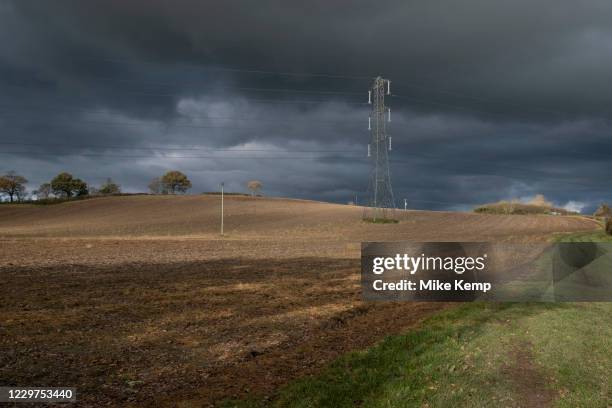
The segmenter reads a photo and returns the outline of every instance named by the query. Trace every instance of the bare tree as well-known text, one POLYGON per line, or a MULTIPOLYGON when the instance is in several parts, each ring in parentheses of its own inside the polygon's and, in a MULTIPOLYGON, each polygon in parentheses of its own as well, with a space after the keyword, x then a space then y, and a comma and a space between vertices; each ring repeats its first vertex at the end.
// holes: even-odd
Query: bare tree
POLYGON ((247 183, 247 186, 251 191, 252 196, 254 196, 261 190, 262 186, 263 186, 261 182, 257 180, 252 180, 247 183))
POLYGON ((10 202, 13 202, 15 198, 19 201, 21 201, 25 194, 26 190, 25 184, 29 181, 26 178, 17 174, 13 171, 8 171, 5 175, 0 177, 0 192, 9 196, 10 202))
POLYGON ((39 186, 39 188, 34 193, 36 194, 39 199, 45 199, 49 198, 52 193, 52 189, 50 183, 44 183, 39 186))
POLYGON ((164 191, 164 190, 162 182, 160 178, 156 177, 149 183, 148 188, 152 195, 153 194, 165 194, 168 192, 164 191))

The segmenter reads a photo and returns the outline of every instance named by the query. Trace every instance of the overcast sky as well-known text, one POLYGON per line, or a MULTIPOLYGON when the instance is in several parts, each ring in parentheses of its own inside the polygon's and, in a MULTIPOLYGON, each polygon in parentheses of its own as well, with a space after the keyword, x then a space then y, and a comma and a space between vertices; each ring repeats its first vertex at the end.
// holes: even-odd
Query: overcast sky
POLYGON ((14 170, 30 179, 31 190, 61 171, 69 171, 96 187, 110 176, 129 192, 145 191, 150 179, 172 169, 184 171, 193 182, 193 193, 215 190, 223 180, 231 191, 245 191, 248 179, 262 180, 264 194, 347 202, 356 194, 364 202, 370 168, 366 155, 369 142, 367 92, 376 74, 392 80, 392 95, 385 99, 393 114, 388 133, 392 134, 391 175, 397 205, 428 209, 468 209, 479 203, 516 198, 527 199, 540 192, 557 205, 590 212, 602 201, 612 201, 612 133, 612 4, 609 0, 499 1, 484 0, 378 1, 164 1, 154 0, 56 1, 0 0, 0 172, 14 170))

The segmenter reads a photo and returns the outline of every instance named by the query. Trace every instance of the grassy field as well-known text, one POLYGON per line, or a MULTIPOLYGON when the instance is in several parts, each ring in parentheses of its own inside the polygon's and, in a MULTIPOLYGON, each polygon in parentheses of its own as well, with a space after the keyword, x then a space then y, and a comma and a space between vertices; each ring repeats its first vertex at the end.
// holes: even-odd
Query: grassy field
MULTIPOLYGON (((505 407, 612 407, 612 354, 612 303, 471 303, 445 311, 429 319, 417 329, 402 335, 388 337, 373 348, 348 354, 337 360, 319 375, 296 381, 283 388, 272 403, 256 401, 228 401, 226 406, 327 407, 349 407, 353 406, 384 407, 486 407, 494 405, 505 407)), ((612 237, 599 232, 559 235, 561 241, 612 241, 612 237)))
POLYGON ((339 360, 319 376, 296 382, 283 390, 274 406, 309 407, 349 407, 355 404, 371 407, 427 406, 434 407, 460 406, 471 407, 487 407, 493 405, 527 407, 557 406, 562 407, 607 407, 612 402, 609 375, 612 370, 612 360, 609 354, 612 344, 612 304, 468 304, 431 318, 422 328, 402 336, 390 337, 377 346, 364 352, 350 354, 339 360))
POLYGON ((612 242, 612 236, 607 234, 603 231, 591 232, 583 232, 568 234, 567 235, 563 234, 558 236, 558 239, 564 242, 587 242, 591 241, 596 242, 612 242))

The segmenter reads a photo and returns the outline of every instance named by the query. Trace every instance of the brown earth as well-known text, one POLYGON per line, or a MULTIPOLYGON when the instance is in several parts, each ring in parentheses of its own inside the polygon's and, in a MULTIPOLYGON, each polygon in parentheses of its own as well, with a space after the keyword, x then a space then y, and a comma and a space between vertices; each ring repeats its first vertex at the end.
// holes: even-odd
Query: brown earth
POLYGON ((509 356, 510 363, 505 366, 502 371, 510 380, 513 385, 516 392, 520 399, 517 406, 521 408, 544 408, 552 406, 555 399, 555 391, 547 386, 554 381, 544 373, 542 369, 535 364, 532 352, 532 344, 525 341, 522 342, 517 342, 513 347, 509 356))
POLYGON ((359 253, 361 241, 509 241, 543 240, 554 233, 595 229, 595 222, 579 217, 483 215, 470 213, 397 211, 398 224, 379 225, 361 222, 362 208, 298 200, 233 197, 226 199, 226 237, 218 236, 220 201, 215 196, 139 196, 95 199, 49 206, 0 205, 0 384, 27 386, 77 386, 81 405, 158 405, 205 406, 227 398, 270 398, 278 387, 294 378, 314 373, 340 354, 371 345, 383 337, 407 329, 446 305, 435 303, 370 304, 359 300, 359 253))

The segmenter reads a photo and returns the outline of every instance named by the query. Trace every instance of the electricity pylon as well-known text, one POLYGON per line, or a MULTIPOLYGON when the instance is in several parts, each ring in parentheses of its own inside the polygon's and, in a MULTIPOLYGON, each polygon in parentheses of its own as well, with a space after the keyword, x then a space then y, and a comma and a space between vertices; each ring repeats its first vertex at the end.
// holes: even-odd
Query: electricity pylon
POLYGON ((386 134, 386 122, 391 120, 390 109, 385 106, 384 100, 385 94, 390 95, 390 81, 380 77, 376 77, 369 92, 369 103, 373 105, 368 126, 371 133, 371 141, 368 147, 368 154, 371 164, 371 171, 368 189, 368 202, 364 214, 364 218, 378 219, 392 217, 395 206, 391 182, 388 157, 392 147, 391 142, 391 137, 386 134))

